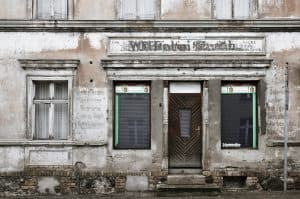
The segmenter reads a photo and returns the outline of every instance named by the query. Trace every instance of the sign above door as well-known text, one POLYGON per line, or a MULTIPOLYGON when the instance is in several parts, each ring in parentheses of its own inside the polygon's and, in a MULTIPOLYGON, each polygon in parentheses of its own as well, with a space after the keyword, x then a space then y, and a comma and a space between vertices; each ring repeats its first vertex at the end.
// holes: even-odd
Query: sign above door
POLYGON ((262 36, 242 37, 240 36, 225 36, 220 37, 214 36, 207 36, 204 38, 183 38, 175 37, 177 38, 167 37, 153 37, 149 38, 141 37, 110 37, 109 43, 108 54, 109 56, 118 55, 139 55, 143 56, 148 55, 160 56, 167 55, 250 55, 265 55, 265 38, 262 36))

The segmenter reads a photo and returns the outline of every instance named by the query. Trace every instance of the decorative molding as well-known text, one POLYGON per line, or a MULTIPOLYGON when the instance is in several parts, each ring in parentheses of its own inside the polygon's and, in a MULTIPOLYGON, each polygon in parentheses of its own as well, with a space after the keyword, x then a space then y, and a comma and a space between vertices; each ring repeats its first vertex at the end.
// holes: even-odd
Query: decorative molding
POLYGON ((177 68, 231 68, 267 68, 271 66, 272 60, 264 57, 258 56, 243 56, 245 57, 237 56, 177 56, 170 56, 166 57, 117 57, 102 59, 100 64, 106 69, 146 69, 177 68))
POLYGON ((19 59, 18 61, 23 69, 77 69, 78 65, 79 67, 80 60, 70 59, 29 59, 19 59))
POLYGON ((172 79, 181 80, 198 80, 218 77, 222 79, 231 78, 239 79, 243 80, 258 79, 265 76, 266 72, 266 68, 270 67, 273 59, 268 59, 263 56, 187 56, 181 56, 143 57, 139 56, 131 57, 126 57, 115 57, 103 59, 101 61, 101 65, 106 71, 108 79, 113 80, 144 80, 157 79, 174 80, 172 79))
POLYGON ((105 146, 108 144, 105 142, 84 142, 66 141, 48 141, 22 140, 3 140, 1 141, 0 142, 0 147, 13 146, 24 146, 28 147, 32 146, 43 147, 51 146, 52 147, 57 146, 61 147, 62 146, 67 146, 86 147, 94 147, 105 146))
POLYGON ((145 20, 147 21, 139 20, 0 20, 0 32, 74 32, 204 32, 249 32, 300 32, 300 19, 282 19, 274 20, 270 19, 268 20, 188 20, 145 20))

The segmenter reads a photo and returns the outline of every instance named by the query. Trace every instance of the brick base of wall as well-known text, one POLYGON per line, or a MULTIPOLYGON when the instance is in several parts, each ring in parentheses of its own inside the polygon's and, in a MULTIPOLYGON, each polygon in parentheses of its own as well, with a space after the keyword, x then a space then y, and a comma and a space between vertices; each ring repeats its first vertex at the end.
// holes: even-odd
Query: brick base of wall
MULTIPOLYGON (((123 173, 107 173, 100 171, 85 171, 71 167, 30 167, 21 172, 4 172, 0 173, 0 196, 36 195, 41 194, 106 194, 126 191, 126 185, 128 176, 146 176, 146 181, 148 181, 148 190, 156 191, 156 185, 160 183, 166 183, 167 172, 157 172, 153 173, 149 172, 123 173)), ((203 175, 205 175, 207 179, 207 183, 214 183, 223 188, 223 180, 224 176, 242 176, 246 177, 244 190, 282 190, 283 182, 281 172, 274 171, 270 172, 246 169, 232 168, 220 168, 213 171, 203 171, 203 175)), ((300 190, 300 171, 289 172, 288 188, 300 190)))
MULTIPOLYGON (((223 188, 223 177, 227 176, 228 177, 246 177, 244 189, 247 190, 258 190, 279 191, 283 191, 283 174, 282 169, 267 170, 254 169, 234 168, 231 167, 227 168, 218 168, 214 170, 212 175, 213 177, 213 182, 217 184, 223 188)), ((293 171, 288 173, 288 181, 287 185, 289 190, 300 190, 300 171, 293 171)))

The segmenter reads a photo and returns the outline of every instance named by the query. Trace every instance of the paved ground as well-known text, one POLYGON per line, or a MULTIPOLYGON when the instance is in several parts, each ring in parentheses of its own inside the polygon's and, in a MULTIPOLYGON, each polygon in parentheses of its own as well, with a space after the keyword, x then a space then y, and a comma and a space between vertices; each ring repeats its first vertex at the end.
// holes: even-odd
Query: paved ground
POLYGON ((8 198, 33 199, 86 199, 84 198, 91 199, 95 199, 99 198, 104 199, 116 199, 123 198, 121 199, 138 198, 145 198, 150 199, 154 198, 159 199, 171 199, 175 198, 182 199, 285 199, 283 198, 292 199, 300 199, 300 192, 289 192, 285 194, 281 192, 248 192, 242 193, 238 192, 240 193, 222 193, 221 195, 217 196, 196 196, 198 197, 193 196, 179 197, 156 197, 152 194, 143 193, 139 194, 134 194, 126 193, 122 194, 105 196, 95 195, 79 195, 57 196, 41 196, 19 197, 5 197, 8 198))

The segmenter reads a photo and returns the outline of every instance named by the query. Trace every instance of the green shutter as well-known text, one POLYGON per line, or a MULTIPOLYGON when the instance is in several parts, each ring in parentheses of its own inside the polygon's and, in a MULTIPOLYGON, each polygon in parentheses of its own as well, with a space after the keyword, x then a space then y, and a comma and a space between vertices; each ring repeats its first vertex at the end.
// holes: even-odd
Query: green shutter
POLYGON ((115 131, 114 140, 115 146, 117 146, 119 142, 119 96, 117 95, 115 95, 115 124, 114 133, 115 131))

